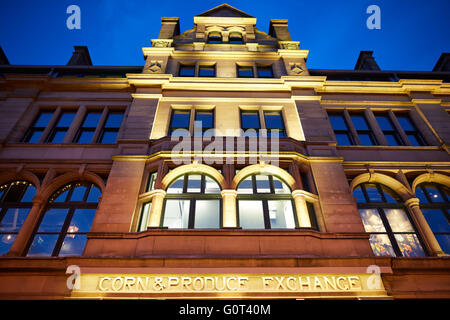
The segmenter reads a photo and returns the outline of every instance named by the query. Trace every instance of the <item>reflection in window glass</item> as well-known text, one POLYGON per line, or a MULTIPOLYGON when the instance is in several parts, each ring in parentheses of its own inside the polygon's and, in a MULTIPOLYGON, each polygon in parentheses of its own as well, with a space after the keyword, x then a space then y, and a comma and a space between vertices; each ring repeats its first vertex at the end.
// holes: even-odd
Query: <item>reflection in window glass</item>
POLYGON ((429 225, 433 232, 437 232, 450 233, 450 225, 445 215, 445 211, 443 211, 440 209, 423 209, 421 210, 425 217, 429 225))
POLYGON ((386 232, 385 228, 382 221, 377 209, 361 209, 359 210, 364 226, 366 232, 386 232))
POLYGON ((205 194, 214 193, 220 193, 220 187, 218 183, 213 179, 208 176, 205 176, 205 194))
POLYGON ((256 183, 257 193, 269 193, 271 192, 270 185, 269 176, 261 175, 256 175, 255 177, 256 183))
POLYGON ((87 238, 86 234, 67 234, 62 244, 60 251, 59 256, 67 256, 80 255, 83 253, 87 238))
POLYGON ((252 176, 249 176, 240 182, 240 183, 237 190, 239 194, 252 194, 253 192, 252 176))
POLYGON ((238 200, 239 212, 239 222, 240 226, 244 229, 264 229, 265 227, 264 219, 263 206, 262 201, 244 200, 238 200))
POLYGON ((391 243, 388 236, 384 234, 374 234, 370 235, 369 241, 373 251, 376 256, 391 256, 395 257, 396 255, 394 251, 391 243))
POLYGON ((165 206, 163 226, 170 228, 188 228, 189 216, 190 200, 167 200, 165 206))
POLYGON ((220 200, 196 200, 195 205, 195 221, 194 228, 198 229, 203 228, 216 228, 214 229, 220 228, 220 200))
POLYGON ((381 202, 383 201, 381 195, 378 190, 375 184, 364 184, 365 188, 370 201, 371 202, 381 202))
POLYGON ((148 220, 151 208, 151 202, 148 202, 143 205, 141 216, 141 220, 138 232, 146 231, 147 229, 148 224, 148 220))
POLYGON ((403 210, 399 209, 384 209, 385 214, 388 220, 390 226, 393 232, 414 232, 414 230, 406 214, 403 210))
POLYGON ((272 176, 273 178, 274 190, 276 194, 290 194, 291 192, 290 188, 283 182, 274 176, 272 176))
POLYGON ((395 237, 401 252, 404 257, 420 257, 425 256, 425 254, 419 241, 416 235, 414 234, 396 234, 395 237))
POLYGON ((184 177, 185 176, 182 176, 172 183, 167 189, 167 193, 183 193, 184 177))
POLYGON ((291 229, 295 228, 295 223, 293 209, 291 200, 278 200, 270 201, 269 199, 268 204, 270 223, 272 229, 276 228, 287 229, 285 228, 291 229))

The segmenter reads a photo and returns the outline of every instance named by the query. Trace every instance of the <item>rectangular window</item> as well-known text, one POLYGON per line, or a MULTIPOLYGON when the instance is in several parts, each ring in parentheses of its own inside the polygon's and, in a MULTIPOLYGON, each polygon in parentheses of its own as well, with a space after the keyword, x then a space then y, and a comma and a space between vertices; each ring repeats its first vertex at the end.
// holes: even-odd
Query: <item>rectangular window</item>
POLYGON ((273 78, 274 76, 272 66, 257 66, 257 72, 258 78, 273 78))
POLYGON ((355 145, 355 143, 347 124, 343 113, 332 113, 328 115, 335 135, 338 143, 338 145, 344 145, 342 146, 351 145, 355 145))
POLYGON ((373 133, 370 127, 369 126, 364 114, 360 113, 350 113, 350 118, 361 142, 361 145, 369 146, 373 145, 377 145, 377 142, 373 133))
POLYGON ((398 121, 400 125, 404 131, 410 142, 412 146, 423 146, 427 145, 423 137, 414 124, 410 118, 408 114, 402 113, 400 114, 395 114, 398 121))
POLYGON ((387 113, 376 113, 375 116, 378 123, 385 137, 388 142, 388 145, 393 146, 399 146, 404 145, 404 143, 401 138, 399 134, 395 128, 392 122, 387 113))
POLYGON ((208 34, 208 36, 207 43, 212 44, 221 44, 222 42, 222 36, 220 32, 216 31, 213 31, 208 34))
POLYGON ((280 111, 265 111, 264 114, 265 123, 267 131, 267 135, 270 137, 273 132, 278 132, 279 137, 286 137, 286 134, 282 115, 280 111))
POLYGON ((108 115, 104 124, 102 128, 98 139, 98 143, 105 144, 116 144, 117 135, 119 131, 123 118, 123 112, 111 111, 108 115))
POLYGON ((179 71, 179 76, 182 77, 194 77, 195 75, 195 66, 193 65, 184 65, 180 64, 179 71))
POLYGON ((51 130, 48 137, 47 136, 46 142, 51 143, 62 143, 67 132, 74 118, 76 113, 72 111, 65 111, 60 114, 58 121, 51 130))
POLYGON ((86 144, 91 143, 94 136, 95 131, 99 123, 101 116, 102 113, 99 111, 88 111, 86 114, 81 126, 80 127, 75 137, 73 142, 78 143, 84 143, 86 144))
POLYGON ((40 139, 44 131, 48 125, 53 115, 53 111, 41 111, 38 115, 34 121, 32 126, 29 128, 24 137, 21 142, 36 143, 40 140, 40 139))
POLYGON ((215 77, 216 75, 216 66, 214 65, 210 66, 199 66, 199 77, 215 77))
POLYGON ((258 136, 259 134, 259 129, 261 128, 260 124, 260 120, 258 111, 249 111, 241 110, 241 126, 242 130, 246 133, 247 136, 258 136))
POLYGON ((253 68, 252 66, 239 66, 238 64, 237 69, 237 73, 238 77, 245 78, 252 78, 254 77, 253 68))
POLYGON ((179 136, 188 136, 189 134, 190 122, 190 110, 172 110, 172 112, 169 130, 168 135, 170 136, 173 134, 175 130, 184 129, 177 132, 178 137, 179 136))
MULTIPOLYGON (((214 113, 211 109, 210 111, 197 110, 195 113, 195 123, 196 121, 195 127, 197 128, 201 128, 202 136, 205 136, 205 132, 210 129, 214 129, 214 113)), ((213 136, 213 132, 210 132, 213 130, 211 130, 206 133, 206 135, 211 136, 213 136)))
POLYGON ((239 200, 238 202, 239 218, 239 222, 240 226, 244 229, 265 229, 265 222, 263 206, 263 201, 259 200, 239 200))
POLYGON ((238 32, 230 32, 229 37, 229 44, 243 44, 243 40, 242 35, 238 32))

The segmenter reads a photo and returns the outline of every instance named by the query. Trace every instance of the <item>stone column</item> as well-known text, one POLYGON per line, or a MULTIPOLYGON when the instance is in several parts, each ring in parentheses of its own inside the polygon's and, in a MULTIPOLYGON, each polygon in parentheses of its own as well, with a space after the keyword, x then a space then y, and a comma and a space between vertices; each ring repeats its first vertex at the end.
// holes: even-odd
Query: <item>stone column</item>
POLYGON ((224 189, 221 193, 222 197, 223 209, 223 223, 222 223, 224 228, 234 228, 238 227, 237 222, 237 216, 236 203, 237 191, 232 189, 224 189))
POLYGON ((305 195, 303 190, 295 190, 291 193, 294 199, 296 210, 298 225, 299 228, 310 228, 312 227, 308 211, 308 207, 307 207, 305 195))
POLYGON ((411 198, 404 202, 416 223, 419 232, 427 246, 430 254, 433 256, 447 256, 442 250, 426 220, 420 208, 420 203, 418 198, 411 198))
POLYGON ((150 213, 148 221, 148 227, 152 228, 156 228, 160 227, 162 213, 165 195, 166 195, 166 191, 165 191, 161 189, 157 189, 152 191, 153 195, 151 202, 152 202, 150 213))
POLYGON ((10 256, 20 256, 23 254, 28 242, 39 219, 41 210, 47 201, 40 199, 33 199, 33 205, 29 212, 29 213, 16 238, 8 253, 5 255, 10 256))

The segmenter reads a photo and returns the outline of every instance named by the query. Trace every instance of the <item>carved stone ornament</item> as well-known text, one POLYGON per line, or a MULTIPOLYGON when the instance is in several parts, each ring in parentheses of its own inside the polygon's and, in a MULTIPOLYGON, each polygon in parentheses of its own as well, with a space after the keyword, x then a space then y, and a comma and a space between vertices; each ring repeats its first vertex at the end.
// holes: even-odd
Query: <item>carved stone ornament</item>
POLYGON ((301 44, 297 41, 279 41, 280 48, 282 49, 293 50, 298 50, 299 48, 299 44, 301 44))
POLYGON ((152 39, 151 41, 152 47, 156 47, 161 48, 171 47, 171 45, 173 41, 172 39, 152 39))
POLYGON ((297 75, 301 75, 304 71, 303 66, 299 63, 290 63, 290 69, 293 74, 297 75))
POLYGON ((163 61, 150 61, 150 62, 146 68, 145 70, 152 73, 157 73, 161 72, 162 62, 163 61))

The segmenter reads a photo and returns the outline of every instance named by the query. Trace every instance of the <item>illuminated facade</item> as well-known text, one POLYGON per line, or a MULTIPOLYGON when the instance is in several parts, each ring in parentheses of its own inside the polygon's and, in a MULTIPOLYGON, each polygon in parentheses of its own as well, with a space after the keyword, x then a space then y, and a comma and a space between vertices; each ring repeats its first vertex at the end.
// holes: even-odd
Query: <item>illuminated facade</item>
POLYGON ((163 18, 159 37, 143 50, 146 65, 138 67, 93 67, 86 47, 77 47, 67 66, 11 66, 2 51, 0 57, 1 146, 0 151, 0 298, 208 298, 382 298, 450 298, 450 225, 450 160, 448 146, 450 139, 450 56, 443 54, 432 72, 381 71, 370 52, 361 52, 354 70, 313 70, 306 67, 307 54, 289 35, 287 20, 271 20, 268 34, 256 29, 256 18, 223 4, 194 17, 194 28, 181 33, 178 18, 163 18), (75 272, 82 285, 68 286, 68 277, 75 272), (178 152, 181 142, 190 146, 178 152))

